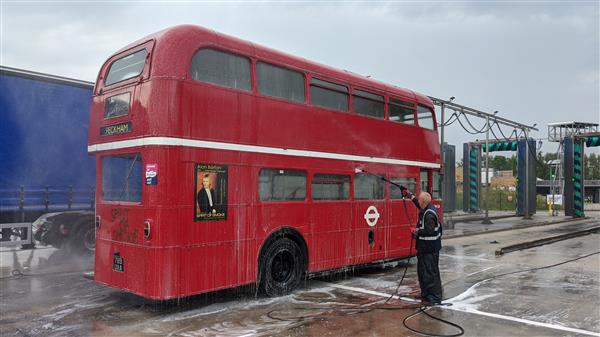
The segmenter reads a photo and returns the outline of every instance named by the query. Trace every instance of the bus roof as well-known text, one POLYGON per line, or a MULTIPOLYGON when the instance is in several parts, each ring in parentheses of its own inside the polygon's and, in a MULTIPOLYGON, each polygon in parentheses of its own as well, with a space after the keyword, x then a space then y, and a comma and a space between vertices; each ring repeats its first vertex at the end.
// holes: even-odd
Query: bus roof
POLYGON ((195 51, 202 47, 211 47, 221 48, 299 70, 327 80, 337 81, 359 87, 389 94, 403 98, 412 99, 419 103, 432 107, 432 102, 427 96, 410 90, 381 82, 359 75, 347 70, 341 70, 279 51, 195 25, 179 25, 152 34, 132 43, 118 51, 110 60, 130 49, 150 41, 154 41, 153 56, 151 71, 152 76, 173 76, 184 78, 188 76, 189 66, 187 62, 184 67, 181 62, 172 62, 184 58, 191 63, 191 57, 195 51))

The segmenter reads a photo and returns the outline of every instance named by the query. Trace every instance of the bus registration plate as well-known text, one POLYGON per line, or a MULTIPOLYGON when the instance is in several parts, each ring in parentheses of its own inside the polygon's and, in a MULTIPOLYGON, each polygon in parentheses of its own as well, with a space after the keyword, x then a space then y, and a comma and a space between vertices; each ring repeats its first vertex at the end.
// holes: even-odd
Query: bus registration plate
POLYGON ((113 270, 119 272, 124 272, 124 262, 123 258, 119 253, 115 253, 113 256, 113 270))

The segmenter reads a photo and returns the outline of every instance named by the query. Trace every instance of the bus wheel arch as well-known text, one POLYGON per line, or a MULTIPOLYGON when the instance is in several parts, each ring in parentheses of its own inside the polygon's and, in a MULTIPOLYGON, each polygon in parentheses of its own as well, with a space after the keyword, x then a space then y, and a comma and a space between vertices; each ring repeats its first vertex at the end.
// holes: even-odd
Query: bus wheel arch
POLYGON ((287 227, 283 227, 270 234, 261 247, 258 257, 258 283, 260 291, 271 297, 284 295, 298 288, 305 279, 308 271, 308 251, 306 243, 302 235, 294 229, 287 227))

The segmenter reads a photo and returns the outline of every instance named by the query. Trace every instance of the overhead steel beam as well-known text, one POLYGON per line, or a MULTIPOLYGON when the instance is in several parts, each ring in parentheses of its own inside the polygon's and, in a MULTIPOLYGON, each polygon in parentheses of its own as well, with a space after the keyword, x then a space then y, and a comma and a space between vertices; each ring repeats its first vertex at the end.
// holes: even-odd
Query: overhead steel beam
POLYGON ((492 121, 501 124, 518 129, 531 131, 532 130, 539 131, 536 127, 520 123, 498 116, 494 114, 482 111, 458 104, 455 103, 450 100, 446 100, 438 98, 431 96, 427 96, 432 100, 435 105, 459 112, 482 118, 488 118, 492 121))
MULTIPOLYGON (((491 144, 505 142, 510 142, 514 141, 525 140, 525 137, 523 136, 519 137, 514 137, 504 138, 501 140, 490 140, 489 143, 491 144)), ((469 142, 470 143, 478 145, 485 145, 486 141, 485 139, 479 140, 478 138, 477 140, 469 142)), ((492 152, 494 151, 489 151, 492 152)))

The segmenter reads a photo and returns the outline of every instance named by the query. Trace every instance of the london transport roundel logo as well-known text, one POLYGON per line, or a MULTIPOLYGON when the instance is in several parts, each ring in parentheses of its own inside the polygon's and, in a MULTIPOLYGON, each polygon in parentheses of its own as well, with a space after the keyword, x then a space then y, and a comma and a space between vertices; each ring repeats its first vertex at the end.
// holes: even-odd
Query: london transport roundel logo
POLYGON ((375 226, 380 216, 379 212, 375 206, 371 205, 367 209, 364 215, 364 218, 369 226, 371 227, 375 226))

